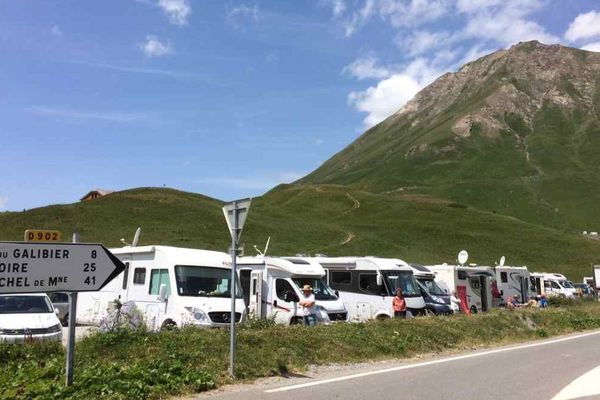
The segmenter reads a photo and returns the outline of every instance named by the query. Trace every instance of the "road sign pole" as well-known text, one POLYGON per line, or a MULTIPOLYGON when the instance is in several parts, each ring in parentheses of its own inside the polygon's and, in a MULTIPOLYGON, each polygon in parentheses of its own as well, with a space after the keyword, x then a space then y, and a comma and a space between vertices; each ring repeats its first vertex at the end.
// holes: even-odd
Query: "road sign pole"
MULTIPOLYGON (((73 376, 74 358, 75 344, 76 322, 77 292, 72 292, 68 294, 70 299, 69 306, 68 331, 67 346, 66 369, 66 386, 71 386, 73 383, 73 376)), ((79 240, 78 234, 74 232, 72 242, 78 244, 79 240)))
POLYGON ((67 349, 66 372, 66 386, 71 386, 73 383, 74 355, 75 349, 76 315, 77 300, 78 296, 77 292, 69 293, 70 302, 69 307, 68 330, 67 349))
POLYGON ((231 272, 231 306, 230 329, 230 362, 229 373, 231 377, 235 376, 234 368, 236 357, 236 336, 235 313, 235 307, 236 299, 235 295, 236 283, 236 269, 238 226, 238 213, 237 202, 233 201, 233 228, 231 232, 232 243, 231 248, 232 265, 231 272))

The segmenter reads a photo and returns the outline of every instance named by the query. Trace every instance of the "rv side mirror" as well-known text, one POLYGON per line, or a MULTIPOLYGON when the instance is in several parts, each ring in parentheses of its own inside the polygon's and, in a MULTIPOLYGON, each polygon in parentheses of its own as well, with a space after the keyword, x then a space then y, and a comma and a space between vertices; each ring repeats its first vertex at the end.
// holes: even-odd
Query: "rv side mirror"
POLYGON ((377 272, 376 278, 376 282, 378 286, 382 286, 383 284, 383 278, 380 272, 377 272))
POLYGON ((283 300, 287 302, 297 302, 299 301, 299 297, 294 293, 289 291, 284 293, 284 297, 283 300))
POLYGON ((158 300, 162 302, 166 301, 167 297, 167 289, 166 284, 161 284, 159 289, 158 300))

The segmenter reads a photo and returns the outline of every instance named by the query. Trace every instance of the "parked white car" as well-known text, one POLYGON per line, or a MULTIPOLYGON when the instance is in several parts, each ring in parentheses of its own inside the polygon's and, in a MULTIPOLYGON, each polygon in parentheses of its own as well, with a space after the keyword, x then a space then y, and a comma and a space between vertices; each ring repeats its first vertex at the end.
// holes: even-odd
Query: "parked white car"
POLYGON ((55 312, 55 310, 50 300, 46 294, 41 293, 39 294, 20 294, 0 295, 0 341, 19 342, 30 340, 51 340, 62 341, 62 326, 55 312))

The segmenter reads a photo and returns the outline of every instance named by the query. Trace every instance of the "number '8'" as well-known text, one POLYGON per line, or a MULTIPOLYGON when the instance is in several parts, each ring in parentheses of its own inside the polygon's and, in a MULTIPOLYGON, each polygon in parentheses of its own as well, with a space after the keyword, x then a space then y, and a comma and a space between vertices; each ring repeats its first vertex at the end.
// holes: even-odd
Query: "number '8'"
POLYGON ((91 253, 91 258, 94 259, 97 257, 97 252, 96 250, 92 250, 91 253))

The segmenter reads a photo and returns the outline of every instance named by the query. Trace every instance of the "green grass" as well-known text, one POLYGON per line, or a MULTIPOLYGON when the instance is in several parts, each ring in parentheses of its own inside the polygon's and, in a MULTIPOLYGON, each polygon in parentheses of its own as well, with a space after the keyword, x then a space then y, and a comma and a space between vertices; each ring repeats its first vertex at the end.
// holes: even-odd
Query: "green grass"
MULTIPOLYGON (((576 281, 590 274, 590 264, 600 260, 600 242, 466 206, 461 202, 447 202, 434 197, 416 197, 399 193, 384 195, 330 185, 290 185, 280 187, 264 196, 254 200, 242 237, 247 254, 254 254, 253 245, 262 248, 270 235, 271 241, 269 255, 287 255, 324 253, 330 255, 371 255, 401 258, 409 262, 430 263, 454 262, 459 250, 469 250, 471 261, 483 265, 492 265, 504 254, 509 265, 527 265, 530 269, 559 272, 576 281), (356 208, 355 199, 361 206, 356 208)), ((158 244, 226 251, 230 240, 219 201, 194 194, 167 189, 145 189, 123 191, 91 202, 48 207, 17 213, 0 213, 0 240, 22 240, 24 230, 30 228, 60 229, 66 237, 76 228, 85 242, 101 242, 110 247, 120 247, 119 238, 126 238, 129 242, 138 225, 142 227, 141 244, 158 244)))
MULTIPOLYGON (((256 378, 303 371, 310 365, 357 362, 410 357, 417 355, 452 352, 505 344, 591 329, 600 328, 600 306, 596 303, 584 303, 556 308, 509 311, 501 310, 473 316, 427 317, 414 319, 312 327, 269 325, 257 327, 243 327, 239 330, 236 375, 239 380, 248 381, 256 378)), ((227 330, 184 329, 157 333, 120 331, 112 333, 96 334, 77 343, 75 364, 74 385, 68 389, 63 386, 65 354, 60 344, 37 343, 22 345, 0 344, 0 359, 3 369, 0 379, 0 399, 69 399, 92 398, 115 399, 156 399, 206 390, 232 382, 227 373, 228 362, 229 335, 227 330)))

